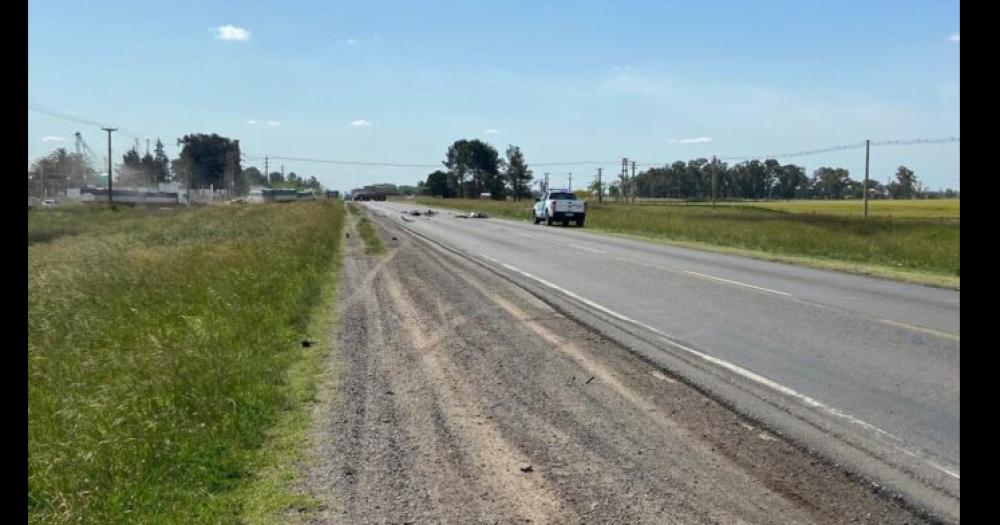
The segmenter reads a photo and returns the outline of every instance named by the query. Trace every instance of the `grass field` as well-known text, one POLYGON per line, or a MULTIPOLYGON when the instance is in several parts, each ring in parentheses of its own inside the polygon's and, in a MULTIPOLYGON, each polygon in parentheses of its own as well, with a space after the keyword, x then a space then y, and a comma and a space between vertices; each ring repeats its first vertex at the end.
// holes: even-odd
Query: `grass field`
POLYGON ((348 202, 347 207, 351 214, 359 217, 357 221, 357 228, 365 247, 365 253, 369 255, 378 255, 384 253, 384 246, 380 237, 376 229, 367 215, 366 211, 362 210, 356 205, 348 202))
MULTIPOLYGON (((869 217, 913 219, 960 219, 960 199, 934 199, 932 200, 869 200, 869 217)), ((740 202, 734 203, 728 202, 719 204, 730 206, 749 206, 797 214, 814 214, 863 217, 863 200, 793 200, 744 203, 740 202)))
POLYGON ((294 457, 293 451, 262 455, 261 444, 274 440, 274 425, 302 426, 301 420, 286 421, 309 396, 311 376, 316 373, 318 347, 303 348, 300 341, 317 329, 315 313, 331 297, 331 276, 336 272, 345 208, 338 201, 168 210, 53 209, 29 212, 28 351, 29 522, 172 523, 244 523, 248 497, 272 496, 272 506, 287 500, 273 484, 262 487, 257 470, 294 457))
MULTIPOLYGON (((588 203, 587 228, 609 233, 634 236, 778 260, 956 288, 960 282, 960 221, 958 200, 870 202, 876 211, 866 223, 859 214, 848 215, 851 206, 859 210, 860 201, 803 201, 752 203, 726 203, 713 210, 710 205, 660 205, 626 206, 610 203, 588 203)), ((420 198, 411 202, 447 207, 467 211, 477 210, 496 216, 529 220, 532 202, 420 198)))

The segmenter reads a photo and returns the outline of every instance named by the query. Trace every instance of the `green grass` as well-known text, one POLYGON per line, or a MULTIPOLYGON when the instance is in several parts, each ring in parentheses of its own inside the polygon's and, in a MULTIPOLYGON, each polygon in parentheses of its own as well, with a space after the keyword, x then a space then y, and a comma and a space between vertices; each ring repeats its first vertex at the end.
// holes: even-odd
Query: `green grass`
MULTIPOLYGON (((960 219, 960 199, 932 199, 930 200, 869 200, 869 216, 900 219, 960 219)), ((791 201, 775 201, 744 203, 721 203, 726 205, 749 206, 798 214, 815 214, 863 217, 864 204, 862 200, 793 200, 791 201)))
POLYGON ((368 217, 366 212, 353 203, 348 203, 347 208, 351 215, 360 217, 357 222, 357 227, 365 247, 365 253, 369 255, 378 255, 384 253, 385 249, 380 235, 371 221, 368 217))
POLYGON ((269 431, 299 405, 314 367, 300 344, 325 293, 323 285, 338 258, 344 213, 339 201, 169 210, 47 210, 29 213, 29 232, 72 231, 58 236, 38 234, 29 246, 28 271, 28 470, 29 522, 239 523, 251 491, 257 469, 269 465, 259 447, 275 437, 269 431))
MULTIPOLYGON (((872 216, 867 222, 858 216, 842 215, 839 201, 835 204, 793 201, 788 203, 725 204, 713 210, 710 205, 621 206, 613 203, 588 203, 587 228, 608 233, 638 237, 782 261, 956 288, 960 281, 960 222, 956 201, 900 201, 894 211, 898 214, 909 214, 906 218, 872 216), (785 205, 787 211, 769 209, 766 205, 785 205), (954 209, 954 217, 942 217, 943 210, 954 209), (921 206, 928 211, 926 217, 918 216, 921 206), (830 210, 830 213, 812 213, 816 210, 830 210), (809 210, 803 214, 792 210, 809 210)), ((422 205, 438 205, 467 211, 478 210, 490 215, 529 220, 532 201, 499 201, 420 198, 414 201, 422 205)))

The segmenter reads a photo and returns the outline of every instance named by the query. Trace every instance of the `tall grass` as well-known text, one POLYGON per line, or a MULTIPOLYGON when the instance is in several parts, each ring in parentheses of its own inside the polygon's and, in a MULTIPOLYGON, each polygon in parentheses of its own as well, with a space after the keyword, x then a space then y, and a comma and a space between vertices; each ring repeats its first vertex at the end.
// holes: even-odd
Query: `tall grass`
MULTIPOLYGON (((865 222, 860 216, 815 212, 823 206, 810 208, 807 203, 788 208, 809 211, 796 213, 771 209, 757 205, 725 205, 714 209, 706 205, 623 206, 612 203, 588 203, 587 228, 609 232, 740 249, 762 253, 865 265, 951 277, 960 276, 960 221, 957 217, 941 219, 940 210, 929 206, 931 217, 921 218, 915 215, 913 200, 904 210, 911 216, 905 219, 874 216, 865 222)), ((527 220, 531 217, 532 201, 499 201, 420 198, 415 201, 420 204, 444 206, 467 211, 477 210, 498 216, 527 220)))
POLYGON ((125 210, 96 212, 84 209, 29 215, 29 231, 44 231, 61 222, 78 223, 73 234, 29 245, 28 278, 29 522, 120 522, 149 523, 236 522, 240 505, 232 491, 245 481, 251 456, 264 439, 267 428, 290 402, 283 386, 285 370, 297 359, 296 347, 318 297, 319 283, 338 255, 344 207, 336 201, 308 203, 161 211, 125 210))

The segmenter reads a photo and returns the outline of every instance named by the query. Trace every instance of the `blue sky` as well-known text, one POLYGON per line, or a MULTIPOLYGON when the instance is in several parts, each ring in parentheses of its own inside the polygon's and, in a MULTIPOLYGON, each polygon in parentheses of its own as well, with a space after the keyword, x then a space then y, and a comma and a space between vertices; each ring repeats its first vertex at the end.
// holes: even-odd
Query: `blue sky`
MULTIPOLYGON (((700 157, 778 154, 874 140, 960 137, 959 1, 816 2, 812 1, 624 2, 487 2, 483 1, 359 2, 176 2, 154 6, 131 2, 29 1, 29 101, 94 121, 119 125, 142 137, 162 137, 173 157, 177 136, 207 131, 239 139, 251 165, 263 166, 262 155, 359 161, 439 164, 449 143, 460 138, 481 138, 502 151, 509 143, 521 146, 529 163, 607 161, 605 173, 616 171, 615 159, 626 157, 646 164, 700 157)), ((872 148, 872 176, 884 181, 901 164, 908 165, 928 187, 959 187, 960 143, 872 148)), ((348 166, 276 160, 287 171, 316 176, 327 187, 344 190, 374 181, 414 184, 433 169, 420 167, 348 166)), ((28 110, 29 161, 61 145, 72 148, 75 130, 99 153, 107 149, 103 133, 96 128, 28 110)), ((827 164, 848 168, 854 178, 863 177, 863 149, 788 159, 811 170, 827 164)), ((595 165, 535 167, 536 177, 549 170, 555 183, 573 171, 575 186, 589 182, 597 170, 595 165)), ((133 139, 119 134, 114 145, 116 162, 133 139)))

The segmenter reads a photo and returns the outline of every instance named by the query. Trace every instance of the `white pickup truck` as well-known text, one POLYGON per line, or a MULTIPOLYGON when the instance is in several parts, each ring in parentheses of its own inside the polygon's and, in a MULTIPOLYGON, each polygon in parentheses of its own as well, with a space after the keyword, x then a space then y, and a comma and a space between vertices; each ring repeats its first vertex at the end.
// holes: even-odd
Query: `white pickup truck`
POLYGON ((576 195, 569 190, 553 189, 544 193, 540 199, 536 199, 536 203, 533 209, 533 221, 535 225, 545 220, 547 225, 551 225, 555 222, 561 222, 567 226, 571 220, 575 222, 577 226, 583 227, 586 213, 586 203, 577 199, 576 195))

